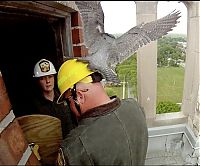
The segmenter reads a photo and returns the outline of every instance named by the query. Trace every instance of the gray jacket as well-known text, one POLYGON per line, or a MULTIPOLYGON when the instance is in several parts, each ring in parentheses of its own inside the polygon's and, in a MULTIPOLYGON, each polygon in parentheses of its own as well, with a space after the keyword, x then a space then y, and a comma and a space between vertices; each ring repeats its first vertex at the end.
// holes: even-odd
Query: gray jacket
POLYGON ((59 151, 58 159, 58 163, 62 165, 121 165, 119 166, 126 165, 130 166, 133 165, 144 165, 147 150, 148 140, 148 135, 146 122, 144 114, 142 110, 134 99, 126 99, 121 101, 117 97, 112 103, 106 104, 99 107, 94 108, 86 113, 80 122, 78 127, 72 130, 63 142, 61 147, 59 151))

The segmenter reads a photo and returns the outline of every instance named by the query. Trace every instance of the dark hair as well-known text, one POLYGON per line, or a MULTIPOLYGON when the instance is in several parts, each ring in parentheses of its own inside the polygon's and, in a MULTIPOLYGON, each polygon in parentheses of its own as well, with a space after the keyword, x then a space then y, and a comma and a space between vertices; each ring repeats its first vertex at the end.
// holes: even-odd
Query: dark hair
POLYGON ((102 74, 98 72, 95 72, 91 74, 91 76, 94 84, 96 82, 100 82, 103 78, 102 74))

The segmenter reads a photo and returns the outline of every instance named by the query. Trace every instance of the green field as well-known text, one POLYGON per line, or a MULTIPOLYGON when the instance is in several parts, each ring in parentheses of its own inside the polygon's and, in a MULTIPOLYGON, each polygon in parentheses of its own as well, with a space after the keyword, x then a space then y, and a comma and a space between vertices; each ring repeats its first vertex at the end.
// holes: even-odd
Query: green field
POLYGON ((162 101, 170 101, 174 103, 181 103, 182 101, 183 90, 184 74, 184 68, 180 67, 161 67, 163 68, 158 68, 157 73, 157 103, 158 103, 162 101))
MULTIPOLYGON (((184 74, 184 68, 180 67, 163 67, 157 69, 157 103, 158 103, 162 101, 169 101, 175 103, 181 103, 182 101, 183 90, 184 74)), ((106 89, 110 96, 115 95, 120 96, 118 97, 122 98, 122 86, 118 87, 106 87, 106 89)), ((136 95, 136 87, 131 87, 131 95, 136 95)), ((125 93, 125 98, 127 98, 127 87, 125 93)))

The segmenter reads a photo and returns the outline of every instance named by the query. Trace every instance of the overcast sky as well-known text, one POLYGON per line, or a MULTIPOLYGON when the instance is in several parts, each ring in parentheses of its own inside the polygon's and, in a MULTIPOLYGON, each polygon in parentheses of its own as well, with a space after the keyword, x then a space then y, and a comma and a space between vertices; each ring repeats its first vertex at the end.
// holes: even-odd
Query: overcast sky
MULTIPOLYGON (((105 32, 113 34, 118 33, 124 33, 128 31, 132 27, 136 26, 136 6, 134 1, 101 1, 101 3, 104 13, 104 24, 105 32)), ((187 34, 187 11, 186 7, 182 2, 174 1, 160 1, 159 0, 158 5, 157 17, 160 18, 168 14, 174 10, 175 9, 180 11, 181 13, 181 18, 179 18, 180 23, 177 24, 177 27, 173 28, 173 31, 169 32, 170 33, 187 34)))

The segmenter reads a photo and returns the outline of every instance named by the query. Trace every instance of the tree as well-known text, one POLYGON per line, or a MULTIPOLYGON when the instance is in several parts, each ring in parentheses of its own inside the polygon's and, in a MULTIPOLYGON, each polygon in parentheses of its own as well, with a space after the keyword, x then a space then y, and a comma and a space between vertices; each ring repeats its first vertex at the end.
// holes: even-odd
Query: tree
POLYGON ((186 42, 186 39, 182 37, 175 37, 165 36, 159 39, 158 40, 158 57, 157 59, 158 67, 167 66, 171 66, 178 67, 179 65, 179 61, 181 60, 185 61, 185 57, 186 53, 185 54, 185 49, 182 44, 179 43, 182 42, 186 42))

